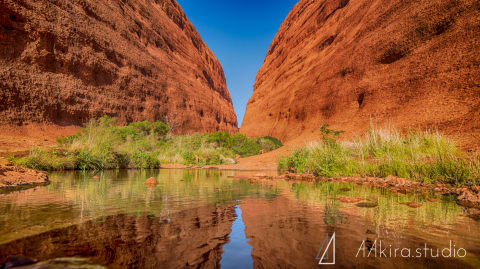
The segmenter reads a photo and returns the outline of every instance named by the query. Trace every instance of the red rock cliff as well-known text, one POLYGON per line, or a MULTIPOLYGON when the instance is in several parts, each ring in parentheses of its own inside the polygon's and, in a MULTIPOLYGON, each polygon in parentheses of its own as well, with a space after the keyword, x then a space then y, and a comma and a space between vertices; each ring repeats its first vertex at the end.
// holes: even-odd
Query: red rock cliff
POLYGON ((105 0, 101 1, 83 0, 76 1, 46 0, 0 0, 0 124, 52 123, 58 125, 82 124, 90 119, 105 115, 117 116, 121 123, 139 120, 162 120, 168 123, 178 132, 209 131, 236 131, 237 122, 221 65, 205 44, 175 0, 105 0))
POLYGON ((345 130, 347 135, 356 135, 366 130, 371 122, 377 125, 393 125, 400 129, 435 129, 457 138, 468 144, 480 144, 480 32, 480 2, 473 0, 440 0, 426 1, 394 0, 388 1, 376 0, 360 1, 338 0, 301 0, 290 12, 277 33, 268 51, 264 62, 257 75, 253 94, 248 103, 241 131, 250 136, 271 135, 287 141, 300 137, 306 140, 318 137, 320 125, 327 123, 335 129, 345 130))

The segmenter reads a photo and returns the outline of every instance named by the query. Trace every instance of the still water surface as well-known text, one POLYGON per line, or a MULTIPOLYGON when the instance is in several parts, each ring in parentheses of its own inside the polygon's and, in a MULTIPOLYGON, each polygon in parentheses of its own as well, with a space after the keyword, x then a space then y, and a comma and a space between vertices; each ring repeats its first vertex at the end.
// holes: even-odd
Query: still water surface
POLYGON ((480 268, 480 222, 468 217, 464 208, 456 205, 452 197, 437 197, 439 201, 427 202, 431 196, 394 194, 388 191, 352 184, 324 182, 307 183, 265 180, 252 181, 244 178, 256 172, 204 170, 165 170, 133 170, 109 171, 97 174, 100 179, 93 179, 93 174, 86 172, 67 172, 51 173, 51 185, 0 195, 0 261, 11 255, 22 255, 35 258, 41 261, 59 257, 88 257, 92 262, 114 268, 321 268, 316 258, 325 236, 335 233, 336 268, 480 268), (353 203, 343 203, 334 197, 358 197, 375 206, 370 208, 360 207, 353 203), (143 181, 152 175, 160 182, 155 186, 146 186, 143 181), (380 244, 383 246, 377 250, 377 257, 362 255, 380 244), (422 204, 420 208, 411 208, 399 203, 412 201, 422 204), (400 256, 408 254, 406 250, 393 257, 394 248, 411 250, 408 258, 400 256), (442 258, 442 248, 451 248, 452 257, 442 258), (466 257, 453 257, 453 253, 463 254, 459 249, 465 249, 466 257), (363 243, 367 247, 366 252, 357 252, 363 243), (387 257, 379 255, 382 247, 387 257), (435 257, 438 248, 441 257, 435 257), (424 250, 426 243, 429 250, 424 250))

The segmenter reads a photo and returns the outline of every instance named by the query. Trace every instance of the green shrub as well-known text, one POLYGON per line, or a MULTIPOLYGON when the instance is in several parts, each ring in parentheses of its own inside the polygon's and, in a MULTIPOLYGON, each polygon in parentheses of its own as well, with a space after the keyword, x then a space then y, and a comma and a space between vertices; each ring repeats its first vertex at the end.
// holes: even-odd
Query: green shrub
POLYGON ((331 177, 343 175, 354 175, 359 164, 352 158, 350 150, 336 143, 325 143, 323 144, 315 144, 296 150, 289 156, 281 158, 279 162, 279 168, 285 170, 294 170, 299 173, 313 173, 314 175, 321 176, 331 177))
POLYGON ((101 158, 98 157, 86 151, 76 152, 76 167, 81 170, 101 170, 105 168, 105 166, 101 158))
POLYGON ((196 163, 195 156, 192 151, 185 151, 187 152, 183 152, 182 156, 184 160, 184 164, 192 164, 196 163))
POLYGON ((62 152, 55 150, 50 151, 37 149, 32 149, 29 155, 21 158, 9 157, 9 160, 15 163, 16 165, 39 170, 56 170, 75 169, 75 157, 70 154, 66 152, 62 152))
POLYGON ((227 143, 227 147, 232 149, 236 154, 238 154, 243 157, 254 155, 257 155, 261 149, 257 142, 252 139, 247 138, 245 135, 238 133, 233 135, 232 135, 228 138, 227 143))
POLYGON ((267 140, 272 142, 275 148, 275 149, 283 146, 282 142, 278 139, 274 137, 270 136, 266 136, 261 138, 261 139, 267 140))
POLYGON ((328 128, 329 125, 327 124, 323 124, 320 129, 322 135, 322 139, 325 144, 331 144, 329 143, 336 144, 336 141, 339 135, 345 131, 341 130, 339 131, 333 130, 328 128))
POLYGON ((153 152, 135 151, 132 156, 132 160, 136 168, 159 168, 160 166, 160 162, 157 157, 157 153, 153 152))
POLYGON ((307 148, 302 148, 300 149, 295 149, 292 153, 291 155, 280 158, 278 164, 280 169, 283 170, 290 170, 294 169, 296 172, 300 173, 311 172, 313 173, 315 171, 310 171, 307 167, 307 160, 310 155, 310 153, 307 148))
POLYGON ((230 137, 230 134, 226 132, 219 132, 221 131, 209 134, 205 134, 207 138, 207 142, 212 143, 216 143, 214 144, 218 147, 226 147, 230 137))
POLYGON ((136 135, 141 136, 145 136, 149 134, 150 134, 152 128, 150 122, 146 121, 132 122, 127 125, 135 130, 136 135))
POLYGON ((82 134, 80 133, 76 133, 76 134, 68 136, 61 136, 56 139, 57 143, 61 145, 70 144, 75 140, 82 134))
POLYGON ((308 160, 308 165, 309 169, 316 175, 330 177, 341 176, 339 175, 351 176, 355 174, 356 169, 358 165, 356 161, 351 157, 351 153, 349 149, 337 143, 329 142, 322 145, 320 145, 311 149, 311 156, 308 160))
POLYGON ((168 133, 170 131, 170 127, 166 124, 160 121, 156 121, 151 124, 151 127, 154 134, 159 137, 165 137, 168 133))
POLYGON ((118 168, 122 169, 130 167, 130 156, 126 153, 114 152, 113 155, 112 166, 109 168, 118 168))
POLYGON ((328 177, 357 175, 385 177, 391 175, 432 183, 437 182, 459 185, 470 184, 477 184, 480 176, 480 156, 472 159, 463 158, 453 142, 436 133, 422 132, 409 132, 405 137, 395 130, 388 131, 371 129, 362 137, 351 142, 338 142, 337 137, 340 132, 327 129, 327 125, 322 125, 322 143, 314 144, 295 151, 288 156, 280 158, 278 162, 280 170, 294 170, 300 173, 306 172, 328 177))
POLYGON ((158 168, 161 163, 176 163, 202 165, 229 163, 235 163, 236 153, 244 157, 258 154, 260 150, 268 151, 281 147, 281 142, 272 137, 256 138, 248 138, 241 134, 230 135, 226 132, 222 132, 173 136, 167 135, 170 129, 165 123, 158 121, 151 123, 147 121, 133 122, 125 126, 115 126, 116 118, 105 116, 91 121, 77 134, 70 136, 57 138, 58 146, 65 155, 59 154, 54 151, 33 151, 29 156, 22 158, 11 158, 13 162, 20 165, 43 170, 57 170, 70 169, 93 170, 133 167, 138 168, 158 168))
POLYGON ((123 127, 119 127, 114 129, 112 135, 120 137, 124 142, 128 137, 136 138, 137 132, 134 127, 130 126, 125 126, 123 127))

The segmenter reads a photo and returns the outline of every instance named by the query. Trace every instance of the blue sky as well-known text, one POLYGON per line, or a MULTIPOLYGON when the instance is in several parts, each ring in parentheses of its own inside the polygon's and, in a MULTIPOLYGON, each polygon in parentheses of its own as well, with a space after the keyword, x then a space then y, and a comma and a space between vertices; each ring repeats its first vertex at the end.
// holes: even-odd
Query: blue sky
POLYGON ((197 30, 206 44, 213 52, 221 63, 225 73, 228 88, 230 92, 240 127, 248 100, 253 90, 253 86, 258 69, 260 68, 270 44, 283 21, 292 7, 296 4, 297 0, 177 0, 191 22, 197 30))

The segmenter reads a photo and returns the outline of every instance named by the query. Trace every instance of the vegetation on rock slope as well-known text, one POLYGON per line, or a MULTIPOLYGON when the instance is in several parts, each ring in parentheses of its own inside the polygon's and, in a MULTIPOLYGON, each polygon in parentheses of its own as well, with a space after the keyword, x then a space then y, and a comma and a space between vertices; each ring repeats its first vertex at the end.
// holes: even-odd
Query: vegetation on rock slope
POLYGON ((454 143, 438 133, 422 132, 410 132, 403 137, 397 130, 376 130, 372 128, 363 136, 351 142, 340 142, 336 140, 340 132, 328 129, 324 124, 321 129, 323 135, 321 143, 312 143, 305 147, 296 150, 290 155, 279 159, 279 168, 283 170, 294 170, 299 173, 312 173, 319 176, 333 177, 340 176, 366 176, 385 177, 390 175, 417 180, 429 183, 445 183, 457 185, 471 185, 479 183, 480 173, 480 156, 468 158, 456 147, 454 143))
POLYGON ((259 154, 261 150, 265 152, 283 146, 280 141, 272 137, 249 138, 241 134, 230 134, 226 132, 184 135, 173 136, 169 131, 169 126, 159 121, 151 123, 147 121, 133 122, 125 126, 115 126, 115 118, 105 116, 97 120, 93 120, 77 134, 70 136, 58 138, 58 148, 54 150, 33 149, 28 156, 17 158, 12 156, 8 159, 17 165, 42 170, 67 170, 71 169, 94 170, 122 168, 159 168, 162 163, 176 163, 188 165, 211 165, 236 163, 237 154, 243 157, 259 154))

